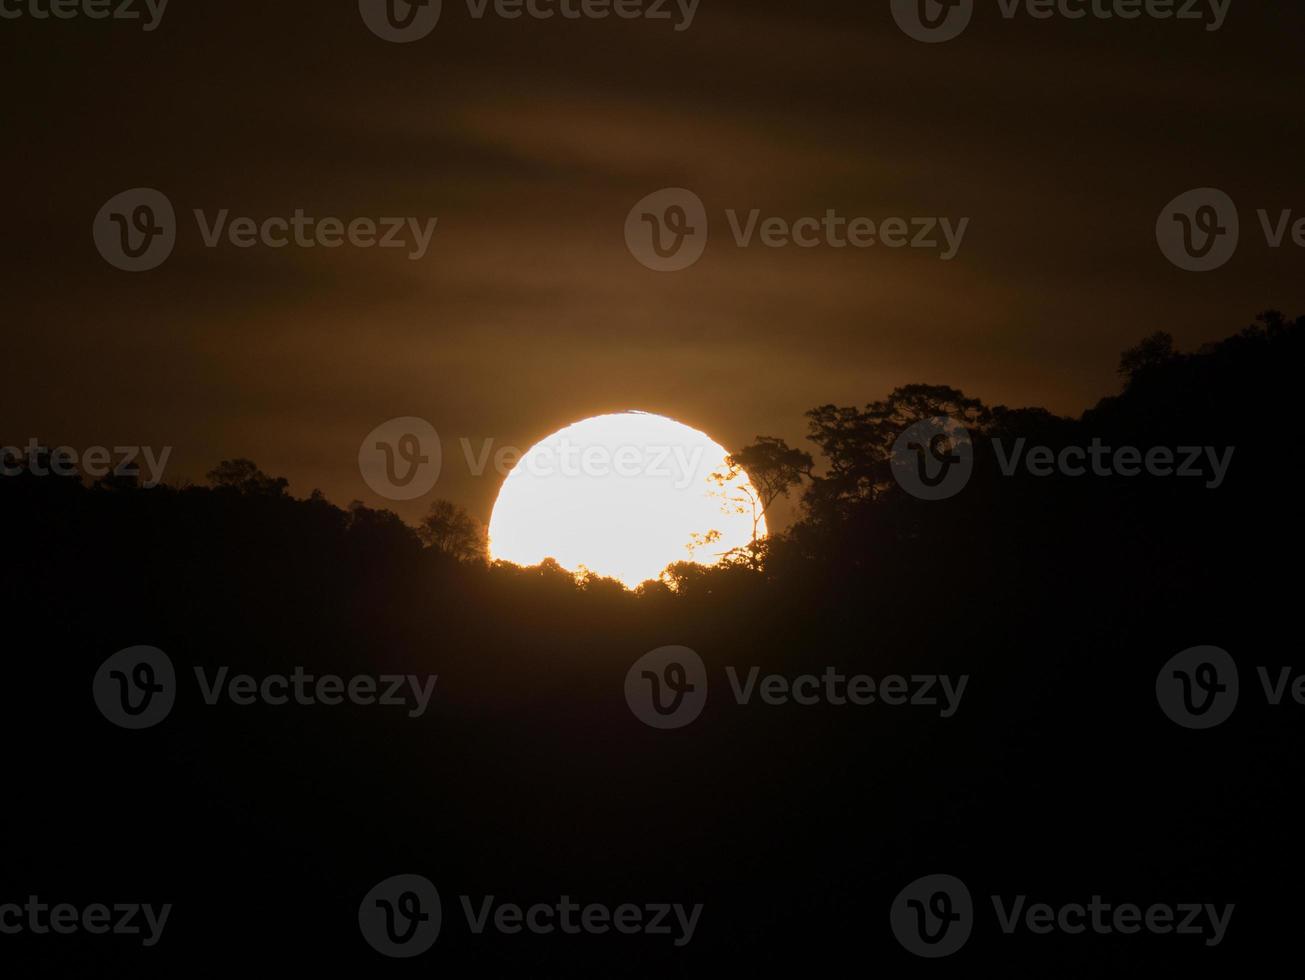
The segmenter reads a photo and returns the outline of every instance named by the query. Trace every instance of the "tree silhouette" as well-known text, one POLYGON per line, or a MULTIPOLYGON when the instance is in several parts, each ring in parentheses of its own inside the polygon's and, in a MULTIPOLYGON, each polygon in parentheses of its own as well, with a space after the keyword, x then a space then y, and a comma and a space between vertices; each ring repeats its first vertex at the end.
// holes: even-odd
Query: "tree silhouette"
POLYGON ((487 529, 462 508, 449 501, 441 499, 433 502, 428 512, 418 526, 417 533, 425 546, 459 561, 487 560, 487 529))
MULTIPOLYGON (((1049 854, 1083 883, 1104 867, 1121 895, 1180 894, 1193 884, 1191 854, 1201 852, 1200 887, 1217 896, 1252 887, 1272 895, 1297 835, 1290 803, 1299 772, 1299 716, 1264 704, 1240 706, 1206 753, 1169 724, 1155 698, 1157 672, 1166 659, 1194 644, 1218 644, 1245 661, 1278 656, 1298 602, 1299 580, 1267 559, 1298 554, 1300 465, 1290 449, 1305 323, 1268 315, 1252 328, 1190 353, 1150 341, 1114 393, 1075 419, 1036 408, 986 407, 951 387, 907 386, 870 405, 811 412, 814 465, 775 438, 738 452, 762 507, 787 491, 803 495, 799 520, 712 566, 679 561, 634 591, 583 570, 452 560, 471 533, 459 509, 442 503, 418 529, 388 510, 334 505, 318 492, 301 500, 247 459, 224 460, 204 485, 131 490, 25 473, 0 479, 8 561, 0 564, 0 594, 6 598, 10 727, 41 736, 7 760, 18 786, 42 785, 42 811, 23 827, 14 880, 42 881, 54 853, 103 882, 122 873, 116 855, 85 834, 87 799, 114 799, 102 815, 116 838, 149 825, 153 845, 134 855, 144 880, 167 882, 189 905, 249 903, 248 866, 263 868, 276 896, 265 926, 312 938, 310 954, 352 966, 367 944, 321 932, 321 895, 346 897, 336 916, 349 915, 396 826, 434 828, 396 840, 412 865, 440 868, 470 894, 491 894, 508 878, 522 894, 552 894, 560 874, 617 896, 633 878, 673 896, 686 871, 720 916, 694 940, 692 965, 668 942, 658 974, 722 972, 766 928, 766 956, 809 966, 811 934, 847 935, 852 956, 867 895, 879 909, 938 858, 940 840, 977 881, 1040 882, 1049 854), (111 652, 144 642, 167 652, 179 672, 273 674, 441 676, 430 714, 373 706, 203 706, 195 688, 154 734, 117 738, 88 696, 88 680, 111 652), (1036 475, 998 467, 993 441, 1035 446, 1237 447, 1227 480, 1217 490, 1192 477, 1036 475), (974 675, 974 695, 951 720, 923 706, 733 703, 753 667, 766 677, 974 675), (703 715, 678 733, 647 731, 621 692, 638 656, 667 644, 694 649, 713 678, 703 715), (966 424, 975 446, 970 482, 948 500, 921 501, 895 483, 890 458, 902 427, 941 414, 966 424), (847 910, 848 929, 828 931, 830 901, 775 907, 775 894, 824 894, 847 910), (200 837, 215 849, 199 872, 174 867, 200 837), (1140 835, 1158 826, 1166 842, 1133 861, 1140 835), (804 860, 758 863, 756 855, 778 846, 804 860), (1055 814, 1055 821, 1011 820, 1010 814, 1055 814), (887 850, 862 847, 867 839, 899 842, 887 850), (632 828, 657 832, 632 848, 632 828), (1221 790, 1190 803, 1214 777, 1221 790), (1237 847, 1208 849, 1234 832, 1237 847)), ((515 974, 539 975, 572 962, 566 949, 509 944, 494 951, 515 974)), ((1001 940, 993 956, 1045 974, 1058 953, 1001 940)), ((1111 949, 1097 973, 1138 957, 1171 968, 1182 947, 1111 949)), ((70 944, 74 973, 94 974, 103 944, 70 944)), ((593 976, 629 973, 630 947, 618 943, 593 976)), ((1265 927, 1289 936, 1295 909, 1289 901, 1265 927)), ((1269 933, 1231 931, 1239 957, 1269 933)), ((261 934, 235 948, 243 962, 261 954, 261 934)), ((177 944, 178 973, 194 954, 177 944)))
POLYGON ((1172 335, 1165 332, 1156 332, 1122 354, 1117 372, 1130 382, 1144 371, 1158 367, 1177 358, 1172 335))
POLYGON ((233 490, 242 494, 260 496, 286 496, 289 484, 287 479, 278 477, 274 478, 263 472, 252 460, 245 458, 237 458, 232 460, 224 460, 206 474, 207 479, 216 488, 233 490))
POLYGON ((916 422, 945 416, 973 431, 987 425, 992 413, 977 399, 966 397, 961 391, 947 386, 915 384, 896 388, 886 399, 870 403, 863 409, 825 405, 807 412, 810 439, 818 446, 826 461, 826 473, 814 476, 803 500, 809 514, 818 519, 836 517, 849 506, 876 499, 895 485, 891 470, 893 444, 904 429, 916 422))
MULTIPOLYGON (((813 462, 809 453, 789 447, 782 438, 758 435, 756 442, 726 457, 726 469, 711 474, 710 478, 717 486, 727 512, 748 515, 752 524, 751 538, 747 548, 737 548, 723 556, 726 560, 741 560, 755 568, 759 568, 764 558, 764 546, 759 536, 760 522, 776 499, 789 496, 790 492, 803 478, 811 475, 813 462)), ((695 534, 690 553, 719 539, 720 532, 711 531, 704 535, 695 534)))

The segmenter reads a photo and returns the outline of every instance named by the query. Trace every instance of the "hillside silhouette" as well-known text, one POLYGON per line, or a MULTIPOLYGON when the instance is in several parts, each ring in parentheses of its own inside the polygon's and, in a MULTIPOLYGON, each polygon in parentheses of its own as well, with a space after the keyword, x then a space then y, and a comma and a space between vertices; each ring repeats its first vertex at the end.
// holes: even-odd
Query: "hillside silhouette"
MULTIPOLYGON (((289 495, 286 482, 247 460, 218 461, 206 485, 147 487, 117 476, 96 482, 24 472, 0 479, 8 675, 3 706, 24 738, 9 748, 9 892, 175 903, 167 944, 140 952, 115 936, 115 957, 144 971, 270 975, 327 965, 358 970, 389 966, 358 938, 357 903, 377 880, 407 871, 427 875, 443 894, 445 931, 421 968, 522 976, 725 975, 762 966, 827 973, 841 962, 898 971, 935 968, 903 951, 889 930, 888 905, 908 881, 938 871, 962 877, 977 896, 1025 894, 1045 899, 1238 903, 1226 941, 1213 951, 1189 936, 1002 937, 987 919, 949 969, 993 963, 1087 977, 1110 967, 1269 963, 1287 947, 1295 912, 1284 886, 1299 866, 1294 801, 1305 707, 1265 705, 1253 667, 1293 665, 1301 466, 1295 446, 1305 321, 1269 312, 1237 335, 1188 353, 1158 332, 1121 355, 1119 391, 1073 419, 1032 407, 991 406, 946 385, 909 384, 867 405, 814 407, 805 444, 764 437, 735 454, 769 504, 787 495, 799 516, 788 528, 716 567, 681 563, 633 592, 600 577, 487 563, 474 521, 445 502, 418 528, 387 511, 289 495), (686 948, 656 937, 471 936, 460 922, 459 894, 515 901, 703 902, 703 923, 686 948), (954 717, 905 708, 735 704, 723 671, 969 675, 969 690, 954 717), (435 697, 420 720, 383 707, 203 704, 192 674, 234 673, 438 674, 435 697), (1003 473, 1010 446, 1081 447, 1234 447, 1223 478, 1003 473), (1226 648, 1241 665, 1242 698, 1234 718, 1211 732, 1181 730, 1156 706, 1156 671, 1177 652, 1203 643, 1226 648), (183 679, 175 708, 157 728, 130 732, 106 723, 90 697, 93 675, 113 652, 143 643, 166 651, 183 679), (622 694, 627 670, 645 652, 671 644, 689 646, 707 663, 712 688, 701 718, 678 731, 654 731, 634 718, 622 694), (944 500, 919 500, 894 479, 894 443, 907 426, 943 415, 964 425, 973 443, 973 470, 963 490, 944 500)), ((94 942, 26 937, 8 946, 19 966, 78 976, 104 969, 94 942)))

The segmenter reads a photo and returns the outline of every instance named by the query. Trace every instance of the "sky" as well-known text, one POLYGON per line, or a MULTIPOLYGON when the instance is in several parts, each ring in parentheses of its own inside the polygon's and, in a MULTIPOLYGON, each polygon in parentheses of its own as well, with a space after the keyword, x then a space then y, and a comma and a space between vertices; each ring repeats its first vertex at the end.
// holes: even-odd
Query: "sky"
POLYGON ((0 444, 172 446, 167 480, 198 479, 221 459, 248 456, 303 495, 318 487, 340 505, 357 498, 416 520, 435 496, 452 499, 486 521, 501 479, 492 463, 474 474, 484 449, 521 448, 581 418, 630 408, 669 415, 734 449, 763 434, 802 441, 805 410, 826 403, 865 404, 906 383, 950 384, 990 404, 1035 405, 1074 415, 1117 390, 1118 353, 1158 329, 1192 348, 1240 330, 1262 309, 1305 310, 1305 247, 1269 245, 1256 211, 1305 217, 1305 188, 1300 179, 1303 7, 1232 0, 1217 31, 1207 1, 1195 6, 1205 20, 1003 16, 1003 0, 975 0, 972 22, 953 40, 924 44, 899 27, 889 1, 787 3, 700 0, 690 24, 671 6, 672 19, 508 18, 445 0, 437 26, 423 39, 391 44, 368 29, 356 0, 172 0, 150 31, 144 21, 34 18, 28 0, 3 0, 1 21, 5 184, 5 383, 0 390, 0 444), (440 482, 421 499, 388 501, 364 482, 357 458, 363 437, 396 416, 427 419, 444 446, 440 482), (1176 267, 1157 245, 1156 220, 1175 196, 1206 186, 1226 192, 1240 215, 1241 243, 1223 267, 1199 274, 1176 267), (213 221, 294 216, 403 219, 412 248, 206 245, 213 221), (176 210, 176 248, 156 269, 127 273, 104 259, 91 230, 114 195, 140 187, 158 189, 176 210), (625 236, 632 207, 661 188, 686 188, 700 201, 709 231, 701 258, 678 272, 646 268, 625 236), (768 247, 759 223, 823 217, 965 227, 949 259, 940 247, 768 247), (742 246, 732 231, 756 210, 758 231, 742 246), (421 249, 407 220, 434 231, 421 249))

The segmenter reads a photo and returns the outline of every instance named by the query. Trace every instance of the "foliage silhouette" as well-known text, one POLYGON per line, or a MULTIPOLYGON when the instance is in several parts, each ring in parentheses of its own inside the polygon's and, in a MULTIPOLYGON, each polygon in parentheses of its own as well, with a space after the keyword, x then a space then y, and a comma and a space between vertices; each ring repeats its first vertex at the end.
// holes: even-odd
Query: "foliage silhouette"
MULTIPOLYGON (((799 518, 766 541, 763 557, 708 566, 680 563, 633 593, 589 573, 470 560, 466 522, 445 504, 419 532, 388 511, 295 497, 247 459, 220 463, 207 486, 156 486, 19 473, 0 479, 8 560, 4 566, 10 783, 27 788, 9 809, 12 894, 176 902, 174 921, 152 964, 188 968, 201 947, 213 971, 245 969, 292 938, 298 963, 375 968, 352 923, 358 901, 376 881, 403 870, 429 875, 445 894, 445 930, 434 952, 442 967, 533 975, 715 974, 764 960, 775 969, 809 969, 814 947, 832 962, 870 959, 895 973, 919 966, 887 932, 887 905, 906 882, 941 869, 968 881, 980 906, 988 894, 1241 903, 1220 955, 1243 966, 1271 959, 1294 932, 1294 903, 1277 899, 1299 863, 1291 797, 1300 774, 1299 715, 1258 700, 1253 665, 1293 663, 1298 581, 1280 558, 1301 553, 1300 462, 1292 450, 1305 322, 1268 313, 1246 331, 1188 354, 1155 336, 1121 358, 1122 389, 1073 420, 1036 408, 990 407, 948 386, 908 385, 860 408, 825 405, 807 414, 816 461, 772 438, 735 455, 780 461, 757 487, 772 499, 802 481, 799 518), (705 902, 703 928, 685 950, 651 937, 473 937, 459 920, 461 894, 532 903, 566 894, 581 900, 705 902), (225 666, 235 673, 438 673, 435 701, 422 720, 385 707, 204 704, 192 675, 225 666), (737 705, 725 669, 766 673, 971 674, 970 694, 951 720, 918 708, 737 705), (1201 478, 1003 474, 996 449, 1020 440, 1038 446, 1237 447, 1225 483, 1211 490, 1201 478), (1157 710, 1155 672, 1172 654, 1199 643, 1225 646, 1243 665, 1243 707, 1217 732, 1182 732, 1157 710), (146 642, 173 658, 183 691, 167 721, 145 733, 116 730, 97 714, 88 694, 96 667, 115 650, 146 642), (712 686, 703 716, 681 731, 655 732, 634 719, 621 694, 626 671, 643 652, 668 644, 688 644, 704 658, 712 686), (938 414, 963 420, 975 443, 973 475, 963 491, 945 501, 918 501, 894 482, 888 461, 901 427, 938 414)), ((1183 937, 1008 937, 985 927, 962 953, 968 960, 1065 973, 1184 966, 1211 953, 1183 937)), ((92 973, 103 947, 75 942, 8 946, 12 960, 92 973)))

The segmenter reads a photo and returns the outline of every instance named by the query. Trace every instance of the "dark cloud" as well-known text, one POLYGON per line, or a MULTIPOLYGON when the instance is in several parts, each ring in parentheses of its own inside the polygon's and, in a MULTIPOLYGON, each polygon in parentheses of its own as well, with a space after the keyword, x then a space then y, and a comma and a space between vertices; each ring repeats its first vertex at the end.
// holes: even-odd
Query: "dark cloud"
POLYGON ((1237 199, 1249 224, 1257 207, 1305 209, 1298 173, 1301 8, 1235 1, 1220 32, 1185 23, 1002 20, 992 0, 960 40, 925 46, 903 36, 883 3, 702 3, 690 31, 652 22, 475 21, 450 0, 432 37, 408 46, 372 38, 351 2, 175 3, 154 33, 117 23, 0 21, 5 56, 8 310, 6 333, 14 364, 0 396, 6 439, 175 444, 175 471, 197 478, 221 456, 250 455, 304 492, 318 485, 339 501, 370 496, 354 465, 359 439, 387 417, 422 415, 445 434, 453 461, 439 490, 487 516, 496 480, 465 473, 458 437, 520 446, 582 416, 631 406, 673 415, 735 446, 762 432, 801 437, 803 409, 826 401, 865 402, 913 380, 955 384, 987 400, 1075 413, 1114 389, 1118 351, 1158 328, 1190 346, 1230 333, 1265 306, 1302 309, 1301 249, 1269 250, 1251 227, 1237 259, 1221 272, 1197 277, 1168 265, 1151 235, 1160 207, 1189 187, 1217 185, 1237 199), (190 209, 238 214, 439 217, 431 253, 418 263, 384 251, 202 248, 190 209), (734 248, 722 215, 727 207, 770 215, 969 216, 964 249, 949 263, 918 251, 734 248), (134 277, 109 268, 94 251, 89 225, 105 199, 135 185, 164 189, 181 215, 182 241, 165 267, 134 277), (627 210, 646 193, 676 184, 694 189, 712 216, 712 242, 701 262, 680 274, 653 274, 632 260, 621 235, 627 210))

